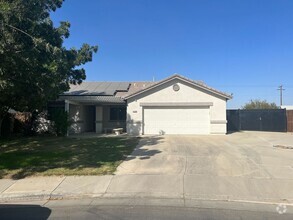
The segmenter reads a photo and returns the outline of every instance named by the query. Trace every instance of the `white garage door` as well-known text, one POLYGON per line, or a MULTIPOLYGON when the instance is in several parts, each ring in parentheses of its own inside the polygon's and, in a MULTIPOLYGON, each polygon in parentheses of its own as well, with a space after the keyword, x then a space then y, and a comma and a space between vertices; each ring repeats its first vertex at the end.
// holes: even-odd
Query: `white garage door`
POLYGON ((210 126, 209 107, 144 107, 144 134, 197 134, 210 134, 210 126))

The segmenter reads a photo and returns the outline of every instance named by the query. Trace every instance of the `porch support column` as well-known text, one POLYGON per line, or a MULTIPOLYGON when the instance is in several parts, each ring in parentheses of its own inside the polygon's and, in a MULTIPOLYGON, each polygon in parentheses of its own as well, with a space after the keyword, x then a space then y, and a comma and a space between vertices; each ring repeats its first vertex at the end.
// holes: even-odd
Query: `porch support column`
POLYGON ((69 113, 69 103, 66 99, 65 102, 65 111, 69 113))
POLYGON ((103 125, 103 107, 101 106, 96 106, 96 133, 102 133, 103 125))
MULTIPOLYGON (((65 107, 64 105, 65 110, 64 108, 65 112, 67 112, 69 115, 69 105, 70 107, 69 101, 65 100, 65 107)), ((69 136, 69 127, 67 130, 66 136, 69 136)))

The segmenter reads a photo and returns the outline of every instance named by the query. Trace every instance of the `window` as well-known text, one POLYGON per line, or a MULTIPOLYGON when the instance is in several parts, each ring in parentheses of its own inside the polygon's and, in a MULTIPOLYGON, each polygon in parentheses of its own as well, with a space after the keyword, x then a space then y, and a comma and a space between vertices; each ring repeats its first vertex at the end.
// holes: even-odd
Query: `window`
POLYGON ((110 120, 113 121, 119 121, 126 120, 126 108, 124 107, 111 107, 110 110, 110 120))

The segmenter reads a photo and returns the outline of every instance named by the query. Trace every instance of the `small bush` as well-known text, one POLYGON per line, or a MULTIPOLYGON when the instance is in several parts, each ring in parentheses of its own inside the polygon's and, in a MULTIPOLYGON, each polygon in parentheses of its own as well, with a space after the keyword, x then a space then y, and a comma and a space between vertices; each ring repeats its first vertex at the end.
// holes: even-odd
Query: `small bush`
POLYGON ((52 123, 48 118, 48 116, 47 111, 41 111, 36 118, 34 127, 37 134, 55 134, 54 128, 52 127, 52 123))
POLYGON ((50 120, 52 121, 53 129, 56 135, 59 136, 64 136, 67 134, 68 128, 70 125, 69 116, 67 112, 63 109, 57 108, 52 110, 51 109, 50 116, 50 120))
POLYGON ((13 134, 16 135, 25 135, 30 136, 34 134, 34 132, 32 132, 32 122, 31 124, 32 117, 32 113, 30 112, 15 112, 13 115, 14 117, 13 134))
POLYGON ((23 133, 24 127, 24 122, 20 121, 19 119, 15 118, 14 124, 13 131, 14 134, 18 134, 23 133))
POLYGON ((1 127, 1 136, 4 137, 8 137, 12 134, 13 128, 14 119, 12 114, 8 113, 3 119, 1 127))

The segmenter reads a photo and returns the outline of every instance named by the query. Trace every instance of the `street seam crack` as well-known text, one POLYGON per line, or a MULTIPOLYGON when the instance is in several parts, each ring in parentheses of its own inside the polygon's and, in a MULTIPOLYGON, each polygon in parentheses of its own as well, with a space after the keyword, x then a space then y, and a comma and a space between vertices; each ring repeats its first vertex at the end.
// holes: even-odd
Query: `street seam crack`
POLYGON ((186 144, 184 145, 185 151, 185 167, 183 175, 183 204, 185 208, 186 206, 185 191, 185 176, 187 168, 187 157, 186 144))

